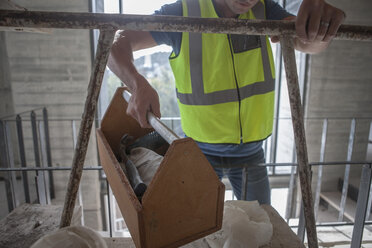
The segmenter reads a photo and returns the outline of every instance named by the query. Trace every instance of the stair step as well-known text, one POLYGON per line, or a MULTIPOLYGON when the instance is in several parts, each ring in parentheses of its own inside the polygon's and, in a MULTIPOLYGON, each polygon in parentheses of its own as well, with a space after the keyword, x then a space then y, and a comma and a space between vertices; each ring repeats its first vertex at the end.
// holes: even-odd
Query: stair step
MULTIPOLYGON (((320 194, 320 198, 322 199, 338 211, 340 211, 340 205, 342 194, 339 192, 321 192, 320 194)), ((356 202, 348 198, 346 200, 344 212, 344 217, 353 222, 355 221, 356 206, 356 202)))

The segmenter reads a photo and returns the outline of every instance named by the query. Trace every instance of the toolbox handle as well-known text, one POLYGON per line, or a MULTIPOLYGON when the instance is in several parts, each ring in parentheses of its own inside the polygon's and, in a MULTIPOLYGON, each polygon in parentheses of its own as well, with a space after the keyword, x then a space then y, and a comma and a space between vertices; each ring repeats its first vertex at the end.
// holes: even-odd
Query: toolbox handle
MULTIPOLYGON (((151 111, 147 112, 147 117, 148 121, 153 128, 157 131, 162 138, 164 138, 170 145, 174 140, 179 139, 181 138, 170 129, 157 117, 151 112, 149 112, 151 111)), ((128 102, 129 102, 131 95, 130 91, 124 90, 122 95, 124 99, 128 102)))

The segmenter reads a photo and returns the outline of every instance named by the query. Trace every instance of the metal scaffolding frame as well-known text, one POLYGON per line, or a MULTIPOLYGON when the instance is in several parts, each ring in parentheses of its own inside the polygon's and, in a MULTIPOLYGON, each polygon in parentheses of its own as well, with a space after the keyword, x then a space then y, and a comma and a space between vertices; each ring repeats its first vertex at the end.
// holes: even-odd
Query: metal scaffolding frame
MULTIPOLYGON (((114 38, 115 32, 120 29, 131 30, 181 32, 216 33, 255 35, 280 35, 288 86, 297 156, 299 168, 299 173, 308 243, 310 248, 318 247, 310 179, 310 169, 308 160, 302 107, 298 83, 298 78, 292 37, 295 36, 295 23, 290 21, 246 20, 223 18, 206 18, 163 16, 134 15, 83 13, 26 11, 6 10, 0 10, 0 27, 12 28, 21 31, 25 28, 57 28, 80 29, 100 29, 100 34, 95 58, 88 88, 88 94, 86 100, 77 142, 74 154, 72 167, 65 200, 63 212, 61 217, 60 228, 70 225, 81 177, 89 139, 96 109, 102 81, 111 46, 114 38)), ((372 26, 341 25, 335 39, 367 41, 372 41, 372 26)))

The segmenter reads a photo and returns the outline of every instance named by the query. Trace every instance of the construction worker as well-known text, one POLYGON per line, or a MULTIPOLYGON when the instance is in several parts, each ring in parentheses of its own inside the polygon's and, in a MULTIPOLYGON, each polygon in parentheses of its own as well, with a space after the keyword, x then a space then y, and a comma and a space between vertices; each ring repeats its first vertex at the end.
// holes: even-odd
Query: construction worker
MULTIPOLYGON (((270 190, 266 167, 256 165, 265 161, 262 143, 272 133, 274 98, 274 65, 270 44, 267 37, 240 35, 186 33, 167 32, 144 32, 127 30, 118 32, 113 44, 108 64, 109 68, 121 79, 130 90, 132 95, 126 112, 137 120, 142 127, 150 127, 146 117, 147 111, 151 111, 160 118, 159 98, 157 93, 143 76, 139 74, 133 64, 133 51, 163 44, 172 45, 173 51, 169 59, 174 74, 182 127, 185 135, 194 139, 215 170, 219 178, 225 175, 229 178, 235 195, 238 199, 257 200, 262 204, 270 204, 270 190)), ((190 16, 208 18, 221 18, 295 20, 297 36, 294 40, 294 45, 297 50, 309 53, 316 53, 325 49, 333 38, 346 16, 343 11, 330 5, 323 0, 303 0, 296 18, 272 0, 180 0, 172 4, 165 5, 154 14, 165 15, 190 16)), ((277 42, 279 37, 271 37, 272 42, 277 42)))

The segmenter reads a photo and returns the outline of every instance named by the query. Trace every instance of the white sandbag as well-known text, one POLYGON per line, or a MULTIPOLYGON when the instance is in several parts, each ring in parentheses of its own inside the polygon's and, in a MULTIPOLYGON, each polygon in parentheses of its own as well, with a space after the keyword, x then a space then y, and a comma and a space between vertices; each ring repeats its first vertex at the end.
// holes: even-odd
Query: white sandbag
POLYGON ((30 248, 108 248, 105 242, 103 239, 98 233, 91 229, 83 226, 70 226, 58 230, 41 238, 35 243, 30 248))
POLYGON ((257 201, 225 201, 223 221, 221 230, 206 237, 208 244, 213 248, 257 248, 270 242, 273 232, 273 228, 266 211, 261 208, 257 201))
POLYGON ((149 185, 163 158, 162 156, 151 150, 146 148, 140 147, 131 150, 130 153, 129 158, 137 168, 138 171, 141 178, 146 185, 149 185))

